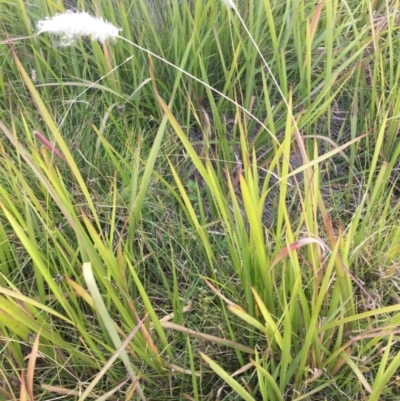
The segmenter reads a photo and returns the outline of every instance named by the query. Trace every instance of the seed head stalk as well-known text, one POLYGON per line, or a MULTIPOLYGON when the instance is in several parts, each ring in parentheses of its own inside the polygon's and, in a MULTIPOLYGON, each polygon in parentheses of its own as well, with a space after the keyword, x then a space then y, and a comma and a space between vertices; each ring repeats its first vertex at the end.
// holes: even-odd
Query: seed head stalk
MULTIPOLYGON (((57 14, 53 17, 38 22, 38 30, 37 35, 44 33, 50 33, 61 37, 61 46, 68 46, 74 44, 79 37, 88 37, 94 40, 98 40, 104 44, 108 41, 114 42, 119 39, 155 58, 170 66, 195 81, 203 85, 226 100, 233 104, 245 114, 255 121, 269 133, 278 146, 280 146, 279 142, 263 122, 242 106, 215 88, 176 65, 172 63, 153 52, 118 34, 122 30, 101 18, 96 18, 84 12, 68 12, 63 14, 57 14)), ((71 102, 69 107, 70 109, 73 103, 88 90, 96 85, 103 79, 134 57, 133 55, 101 77, 96 81, 90 85, 83 91, 71 102)), ((235 6, 232 0, 223 3, 237 11, 235 6)), ((68 109, 60 123, 62 125, 68 113, 68 109)), ((274 82, 278 85, 276 79, 274 82)), ((278 86, 280 93, 282 92, 278 86)))
POLYGON ((279 93, 281 96, 291 118, 295 129, 295 133, 302 156, 304 162, 307 163, 308 157, 303 143, 299 135, 299 131, 298 126, 291 109, 285 96, 284 95, 282 90, 269 65, 265 59, 260 49, 247 27, 239 12, 236 7, 234 0, 221 0, 227 7, 232 9, 236 14, 240 22, 244 28, 253 45, 254 45, 272 80, 277 88, 279 93))

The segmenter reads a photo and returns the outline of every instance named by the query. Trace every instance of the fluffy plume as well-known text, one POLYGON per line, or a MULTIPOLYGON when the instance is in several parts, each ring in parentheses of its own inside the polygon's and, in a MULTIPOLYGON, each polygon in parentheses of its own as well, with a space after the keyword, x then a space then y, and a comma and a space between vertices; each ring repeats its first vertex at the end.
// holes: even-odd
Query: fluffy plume
POLYGON ((80 37, 89 37, 93 40, 97 40, 103 43, 108 40, 114 41, 118 36, 120 30, 109 22, 102 19, 93 17, 85 12, 68 12, 63 14, 57 14, 53 17, 49 17, 44 20, 39 21, 37 26, 38 30, 37 34, 45 33, 49 33, 61 36, 61 45, 66 46, 70 45, 75 42, 80 37))
POLYGON ((235 4, 233 0, 222 0, 222 3, 228 7, 230 7, 230 8, 235 10, 236 9, 235 4))

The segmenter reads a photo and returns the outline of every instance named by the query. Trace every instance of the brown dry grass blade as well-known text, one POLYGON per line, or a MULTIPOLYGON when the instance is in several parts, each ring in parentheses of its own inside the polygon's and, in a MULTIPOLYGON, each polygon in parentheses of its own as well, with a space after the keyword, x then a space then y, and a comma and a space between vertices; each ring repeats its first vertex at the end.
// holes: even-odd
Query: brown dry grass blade
POLYGON ((170 329, 184 333, 191 336, 215 343, 216 343, 232 348, 251 354, 253 354, 256 352, 251 348, 246 346, 230 340, 202 333, 197 332, 180 325, 170 322, 159 322, 163 328, 170 329))
POLYGON ((33 383, 34 377, 35 368, 36 364, 36 360, 38 356, 39 339, 40 339, 41 328, 40 328, 36 336, 30 355, 28 364, 27 373, 26 385, 28 396, 30 400, 30 401, 34 401, 33 383))
POLYGON ((19 400, 22 401, 28 401, 28 395, 26 387, 25 377, 24 370, 22 370, 20 380, 20 396, 19 400))
MULTIPOLYGON (((41 383, 41 388, 49 392, 56 393, 54 394, 59 394, 69 396, 79 397, 80 393, 80 391, 69 389, 63 387, 55 386, 45 384, 41 383)), ((99 397, 92 393, 88 394, 86 398, 89 398, 96 399, 99 397)))
POLYGON ((229 305, 234 306, 239 306, 237 305, 225 297, 212 283, 205 279, 204 280, 207 285, 214 293, 215 294, 223 300, 229 305))
POLYGON ((320 239, 310 238, 304 238, 299 240, 298 240, 290 244, 279 252, 272 262, 270 268, 272 269, 278 262, 284 258, 289 255, 289 253, 311 243, 317 243, 321 247, 324 252, 329 249, 327 245, 320 239))

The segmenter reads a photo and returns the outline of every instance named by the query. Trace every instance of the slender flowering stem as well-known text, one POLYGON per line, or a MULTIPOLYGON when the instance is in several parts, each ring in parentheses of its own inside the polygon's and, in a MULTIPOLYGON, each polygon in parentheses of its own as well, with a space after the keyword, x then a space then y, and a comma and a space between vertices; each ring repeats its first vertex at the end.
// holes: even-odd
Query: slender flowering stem
MULTIPOLYGON (((80 37, 89 37, 93 40, 98 40, 103 43, 108 40, 114 41, 118 38, 126 42, 140 50, 158 59, 196 81, 233 104, 243 112, 263 127, 271 136, 278 146, 281 146, 278 140, 265 125, 263 122, 258 119, 250 112, 233 100, 208 84, 179 67, 151 51, 119 35, 119 29, 101 18, 95 18, 84 12, 78 13, 68 12, 64 14, 57 14, 53 17, 38 22, 38 34, 46 32, 61 36, 62 40, 61 44, 67 46, 72 44, 80 37)), ((131 56, 118 66, 91 85, 88 88, 75 98, 75 100, 91 87, 95 85, 101 80, 133 57, 131 56)), ((238 13, 233 0, 224 0, 225 4, 233 8, 238 13)), ((281 94, 283 95, 276 80, 268 66, 269 71, 281 94)), ((60 125, 64 122, 64 118, 60 125)))
POLYGON ((18 37, 9 38, 0 41, 0 44, 10 44, 14 42, 19 42, 23 40, 30 39, 34 38, 34 36, 20 36, 18 37))
POLYGON ((118 38, 124 41, 142 51, 156 58, 187 76, 192 79, 198 82, 218 95, 233 104, 248 116, 258 123, 264 129, 270 134, 272 138, 277 144, 280 148, 280 144, 278 140, 261 120, 260 120, 245 108, 238 103, 227 96, 210 85, 198 78, 188 72, 180 67, 172 63, 153 52, 137 44, 122 36, 118 36, 118 38))
POLYGON ((86 92, 90 89, 94 87, 102 80, 106 77, 111 74, 123 65, 132 59, 134 56, 132 55, 126 59, 121 63, 112 69, 106 74, 102 76, 94 82, 90 84, 87 88, 78 94, 70 103, 67 110, 64 115, 60 123, 59 122, 59 126, 60 128, 63 124, 67 116, 69 111, 76 100, 80 97, 86 92))
POLYGON ((307 162, 308 158, 304 145, 297 134, 298 134, 299 130, 298 126, 291 109, 282 90, 269 65, 265 59, 253 37, 247 27, 236 7, 233 0, 222 0, 222 2, 231 7, 235 12, 251 41, 257 50, 258 53, 268 72, 277 88, 280 95, 281 95, 292 121, 295 128, 295 133, 298 138, 298 143, 304 161, 307 162))

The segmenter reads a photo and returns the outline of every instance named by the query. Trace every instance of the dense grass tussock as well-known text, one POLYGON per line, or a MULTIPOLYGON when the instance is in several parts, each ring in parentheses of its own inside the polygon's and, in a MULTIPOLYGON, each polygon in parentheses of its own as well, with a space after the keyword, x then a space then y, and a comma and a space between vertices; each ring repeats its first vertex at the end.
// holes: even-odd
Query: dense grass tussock
POLYGON ((399 130, 400 102, 399 75, 398 1, 291 1, 141 0, 39 1, 1 4, 0 147, 0 399, 4 399, 195 400, 394 400, 399 398, 400 355, 398 351, 400 311, 399 288, 400 245, 399 130), (51 29, 37 23, 68 9, 108 20, 115 42, 106 35, 90 35, 90 26, 77 27, 69 37, 50 33, 62 29, 60 24, 51 29))

